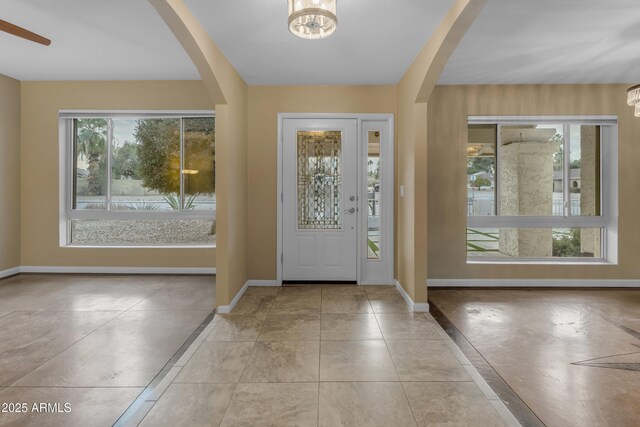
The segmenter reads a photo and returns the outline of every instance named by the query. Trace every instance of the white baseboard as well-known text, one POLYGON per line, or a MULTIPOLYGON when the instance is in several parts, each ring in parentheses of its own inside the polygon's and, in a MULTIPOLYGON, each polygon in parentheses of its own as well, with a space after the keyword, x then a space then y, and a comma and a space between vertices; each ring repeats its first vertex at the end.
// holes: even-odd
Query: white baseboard
POLYGON ((10 276, 15 275, 20 273, 20 267, 14 267, 12 268, 0 271, 0 279, 3 278, 10 276))
POLYGON ((415 303, 404 289, 398 280, 394 280, 395 287, 402 296, 409 307, 413 312, 429 312, 429 303, 415 303))
POLYGON ((369 282, 365 281, 361 281, 360 283, 359 281, 359 285, 372 286, 387 286, 389 285, 388 281, 387 283, 382 283, 379 281, 375 281, 369 282))
POLYGON ((427 303, 413 303, 413 311, 416 312, 428 313, 429 311, 429 304, 427 303))
POLYGON ((626 287, 633 288, 640 287, 640 280, 634 279, 427 279, 427 288, 448 287, 551 287, 601 287, 605 288, 612 287, 626 287))
POLYGON ((226 305, 218 306, 216 312, 222 314, 227 314, 231 312, 238 302, 243 295, 246 291, 249 285, 249 281, 247 281, 242 287, 232 300, 229 305, 226 305))
POLYGON ((262 287, 271 286, 281 286, 280 282, 276 280, 248 280, 247 282, 249 287, 250 286, 262 287))
POLYGON ((93 267, 67 266, 21 266, 19 269, 21 273, 53 273, 70 274, 74 273, 97 274, 181 274, 204 275, 216 275, 216 268, 196 268, 164 267, 93 267))

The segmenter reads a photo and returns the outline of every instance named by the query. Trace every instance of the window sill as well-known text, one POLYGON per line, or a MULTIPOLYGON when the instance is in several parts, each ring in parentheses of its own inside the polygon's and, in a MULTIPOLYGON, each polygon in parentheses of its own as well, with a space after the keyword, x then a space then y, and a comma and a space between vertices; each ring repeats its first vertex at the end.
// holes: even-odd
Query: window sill
POLYGON ((61 246, 61 248, 82 249, 215 249, 217 245, 147 245, 84 245, 70 244, 61 246))
POLYGON ((472 265, 601 265, 617 265, 617 263, 611 262, 605 259, 601 259, 569 258, 563 260, 523 259, 467 259, 465 264, 472 265))

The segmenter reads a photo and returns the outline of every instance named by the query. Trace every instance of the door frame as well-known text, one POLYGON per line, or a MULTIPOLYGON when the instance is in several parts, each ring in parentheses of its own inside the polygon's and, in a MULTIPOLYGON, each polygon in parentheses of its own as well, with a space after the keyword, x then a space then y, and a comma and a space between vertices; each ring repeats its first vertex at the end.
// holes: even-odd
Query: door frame
MULTIPOLYGON (((288 119, 355 119, 357 123, 356 141, 357 145, 357 168, 358 202, 359 212, 363 211, 366 201, 360 192, 363 187, 361 184, 362 174, 363 143, 362 138, 364 122, 373 121, 385 121, 388 134, 387 146, 382 149, 392 172, 386 174, 386 198, 391 201, 383 206, 384 219, 383 228, 388 235, 388 243, 384 260, 388 277, 384 278, 385 284, 394 284, 394 258, 395 238, 394 227, 395 183, 394 179, 395 171, 394 146, 394 114, 327 113, 277 113, 277 119, 277 225, 277 244, 276 259, 277 273, 276 280, 278 285, 282 285, 283 266, 282 262, 283 252, 283 148, 284 141, 283 120, 288 119)), ((363 263, 363 250, 366 246, 363 239, 366 232, 366 222, 361 220, 363 214, 359 213, 357 225, 357 284, 369 284, 362 281, 363 263)))

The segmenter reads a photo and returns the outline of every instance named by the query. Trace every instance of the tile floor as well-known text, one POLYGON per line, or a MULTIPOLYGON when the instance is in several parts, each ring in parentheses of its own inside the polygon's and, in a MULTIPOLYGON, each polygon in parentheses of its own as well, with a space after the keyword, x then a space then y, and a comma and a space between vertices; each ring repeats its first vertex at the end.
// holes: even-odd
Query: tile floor
POLYGON ((636 427, 640 425, 640 290, 583 290, 439 290, 431 289, 429 293, 430 300, 454 325, 544 424, 553 427, 580 427, 595 426, 636 427))
POLYGON ((474 382, 474 369, 429 314, 410 313, 404 300, 392 286, 372 286, 307 285, 294 287, 250 287, 231 314, 218 315, 160 384, 147 402, 151 408, 139 424, 144 427, 188 425, 192 427, 217 425, 318 426, 492 426, 517 425, 502 404, 485 384, 474 382))
POLYGON ((215 307, 215 278, 211 276, 133 276, 99 275, 22 275, 0 280, 0 403, 27 403, 31 413, 0 412, 0 426, 110 426, 117 420, 215 307), (31 412, 33 403, 71 404, 71 413, 47 413, 31 412))

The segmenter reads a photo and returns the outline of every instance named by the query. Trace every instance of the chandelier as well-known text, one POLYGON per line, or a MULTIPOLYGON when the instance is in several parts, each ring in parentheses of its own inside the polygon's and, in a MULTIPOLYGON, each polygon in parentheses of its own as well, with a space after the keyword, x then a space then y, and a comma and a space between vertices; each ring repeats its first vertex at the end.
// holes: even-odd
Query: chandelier
POLYGON ((635 106, 635 116, 640 118, 640 85, 636 85, 628 89, 627 92, 628 97, 627 102, 629 106, 635 106))
POLYGON ((288 21, 289 27, 289 31, 297 37, 308 39, 318 39, 327 37, 335 32, 337 25, 337 0, 288 0, 288 8, 289 16, 288 21))

